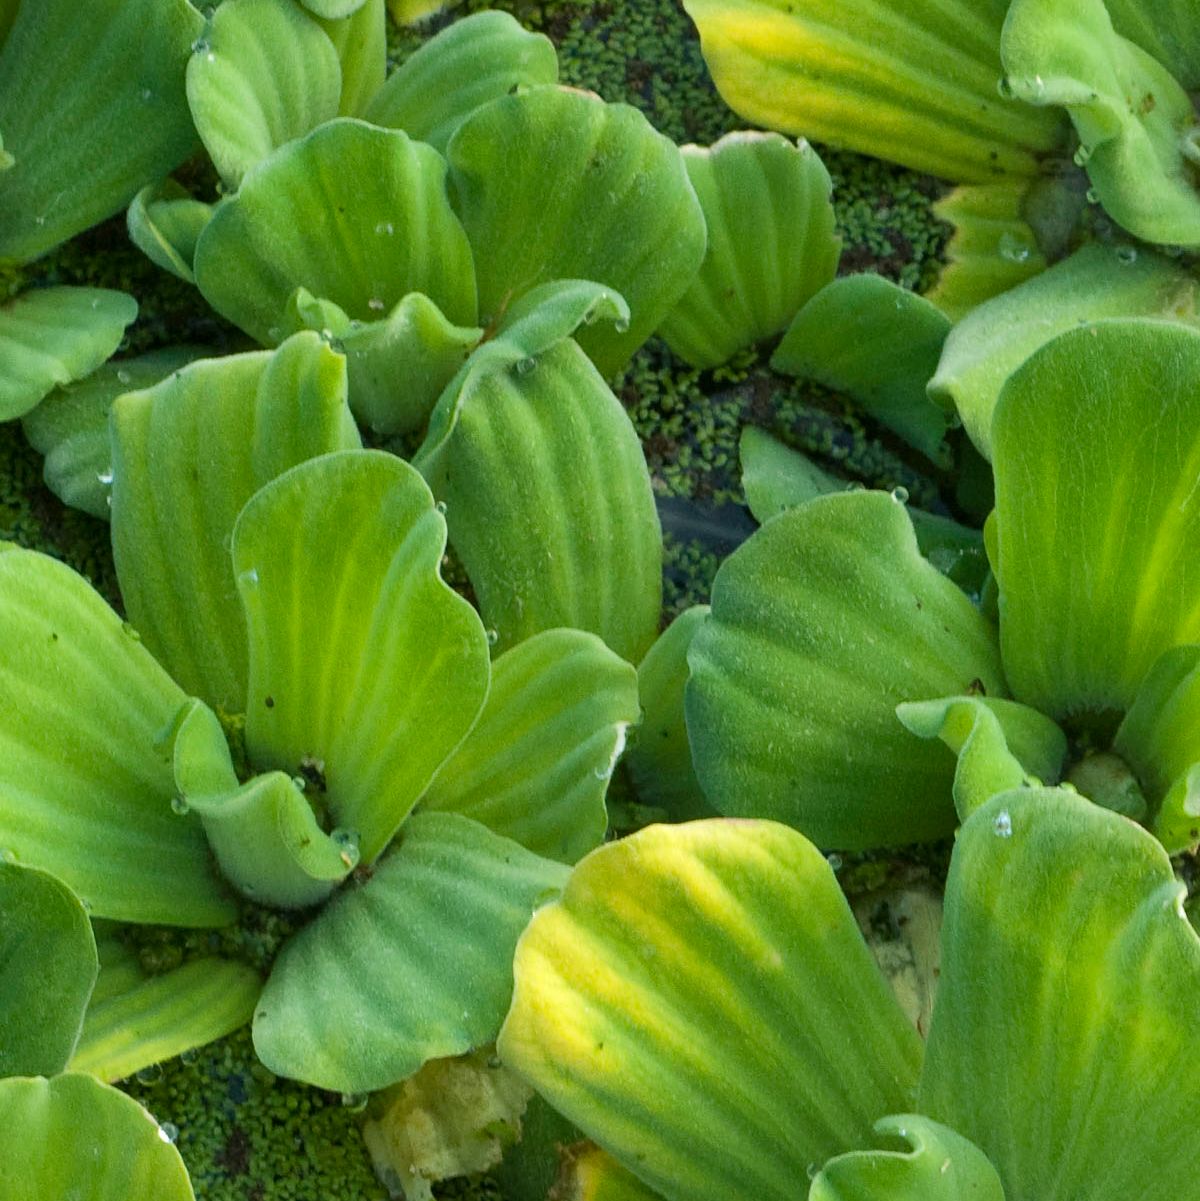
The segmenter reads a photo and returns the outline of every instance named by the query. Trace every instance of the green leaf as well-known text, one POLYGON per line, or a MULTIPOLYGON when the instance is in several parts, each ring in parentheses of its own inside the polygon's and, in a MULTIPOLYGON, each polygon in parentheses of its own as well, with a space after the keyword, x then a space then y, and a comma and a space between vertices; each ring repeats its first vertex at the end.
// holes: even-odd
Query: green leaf
POLYGON ((394 21, 399 25, 403 26, 412 24, 424 17, 442 11, 455 0, 388 0, 388 9, 394 21))
POLYGON ((201 702, 192 699, 176 718, 173 757, 175 780, 180 792, 176 806, 194 810, 201 816, 212 851, 227 879, 256 903, 299 909, 321 901, 357 865, 359 857, 355 835, 342 829, 324 833, 307 795, 308 775, 316 777, 314 791, 318 793, 322 770, 317 760, 308 759, 298 766, 302 774, 294 779, 279 771, 252 776, 245 784, 239 784, 222 726, 216 716, 201 702))
POLYGON ((888 160, 958 182, 986 182, 1002 175, 1035 176, 1043 153, 1059 145, 1063 137, 1061 117, 1004 99, 996 89, 1001 70, 998 48, 1006 0, 913 0, 902 6, 877 2, 845 3, 834 8, 824 0, 685 0, 684 7, 698 26, 705 58, 720 94, 736 113, 754 124, 888 160))
POLYGON ((513 1004, 497 1042, 500 1055, 569 1119, 669 1201, 792 1201, 809 1165, 865 1143, 876 1115, 910 1104, 921 1057, 920 1041, 901 1015, 869 953, 826 861, 804 838, 774 823, 711 821, 652 827, 593 852, 576 867, 560 900, 539 910, 517 947, 513 1004))
POLYGON ((1065 106, 1075 127, 1093 191, 1111 217, 1134 235, 1152 243, 1200 244, 1200 199, 1195 190, 1194 165, 1200 152, 1196 144, 1197 122, 1190 97, 1168 71, 1148 53, 1116 33, 1103 0, 1015 0, 1004 23, 1001 50, 1009 93, 1035 106, 1065 106))
POLYGON ((262 985, 259 975, 246 965, 214 958, 200 958, 162 974, 150 975, 143 970, 136 953, 115 935, 99 940, 100 974, 84 1019, 81 1038, 69 1063, 72 1071, 87 1072, 107 1082, 126 1078, 145 1068, 230 1034, 249 1022, 262 985))
POLYGON ((233 535, 233 560, 249 630, 250 670, 245 744, 255 767, 298 773, 306 761, 320 764, 328 809, 339 826, 358 833, 363 861, 368 865, 379 855, 445 760, 474 725, 488 691, 488 641, 476 611, 442 581, 439 571, 446 540, 446 525, 421 477, 403 461, 381 452, 349 451, 304 463, 260 490, 244 508, 233 535))
POLYGON ((804 141, 797 145, 775 134, 742 131, 726 135, 711 148, 683 147, 683 160, 702 207, 708 233, 707 251, 698 275, 659 331, 675 353, 698 368, 718 366, 744 348, 783 331, 804 303, 835 276, 841 243, 835 232, 830 177, 818 155, 804 141))
POLYGON ((22 419, 22 427, 29 441, 45 458, 43 474, 47 486, 65 503, 108 522, 112 459, 109 430, 109 412, 116 397, 129 390, 148 388, 205 353, 198 348, 172 347, 134 358, 105 363, 80 382, 56 389, 22 419))
POLYGON ((246 702, 246 640, 229 555, 229 540, 240 509, 258 488, 301 461, 334 450, 359 446, 359 438, 346 405, 345 363, 316 334, 296 335, 273 353, 246 354, 191 364, 151 389, 122 396, 113 406, 112 516, 114 557, 127 614, 154 653, 187 692, 231 713, 243 712, 246 702))
POLYGON ((52 1075, 64 1069, 76 1044, 98 969, 96 944, 84 907, 70 890, 49 873, 0 860, 0 1014, 0 1076, 52 1075))
POLYGON ((368 0, 299 0, 303 7, 316 17, 330 20, 344 18, 355 14, 368 0))
POLYGON ((455 325, 474 325, 476 314, 474 270, 468 240, 445 195, 445 161, 433 150, 398 131, 378 129, 356 120, 336 119, 279 149, 247 175, 238 194, 223 201, 197 242, 195 267, 197 284, 211 305, 257 340, 268 345, 280 341, 288 300, 299 285, 339 306, 350 318, 371 322, 411 292, 425 293, 455 325))
POLYGON ((340 63, 341 85, 338 113, 343 116, 364 116, 368 105, 384 83, 387 70, 387 29, 385 0, 367 0, 356 12, 344 18, 318 19, 327 36, 334 45, 340 63))
POLYGON ((558 1186, 562 1196, 571 1201, 655 1201, 659 1196, 605 1151, 592 1143, 577 1147, 563 1147, 565 1162, 558 1186))
POLYGON ((463 744, 444 765, 422 802, 422 809, 461 813, 544 857, 571 863, 601 842, 607 829, 606 793, 629 728, 639 720, 638 677, 633 667, 607 648, 597 636, 571 629, 556 629, 534 635, 497 658, 493 665, 490 692, 479 720, 463 744))
POLYGON ((1176 264, 1149 251, 1092 243, 1028 282, 978 306, 949 333, 935 376, 929 382, 929 395, 936 401, 957 411, 972 442, 987 459, 992 457, 992 420, 997 399, 1006 381, 1027 358, 1055 337, 1087 321, 1120 317, 1143 317, 1197 323, 1197 283, 1176 264))
POLYGON ((124 208, 140 187, 169 173, 190 154, 196 141, 184 94, 184 71, 190 48, 205 22, 187 0, 91 0, 83 8, 74 0, 41 0, 23 3, 0 53, 0 131, 16 164, 0 174, 0 210, 6 215, 0 237, 0 260, 30 260, 124 208))
POLYGON ((1154 5, 1147 5, 1141 0, 1104 0, 1117 33, 1136 43, 1169 70, 1185 88, 1191 90, 1200 85, 1200 51, 1195 38, 1196 13, 1193 0, 1158 0, 1154 5))
POLYGON ((43 555, 0 545, 0 626, 5 632, 0 666, 0 846, 18 861, 50 871, 78 895, 93 915, 127 921, 192 926, 220 926, 233 921, 237 913, 209 867, 207 845, 198 820, 174 814, 169 801, 174 794, 169 751, 159 741, 185 697, 149 654, 130 625, 121 621, 81 577, 62 564, 43 555))
POLYGON ((647 467, 637 436, 624 409, 579 347, 567 338, 540 355, 508 365, 502 351, 484 358, 443 395, 431 419, 429 435, 414 461, 446 507, 452 543, 473 584, 485 622, 506 648, 546 628, 572 627, 596 633, 623 658, 636 662, 655 639, 661 606, 661 534, 647 467))
POLYGON ((994 1168, 976 1146, 950 1129, 919 1115, 908 1114, 884 1117, 874 1125, 878 1136, 908 1142, 909 1150, 855 1151, 832 1159, 815 1178, 809 1190, 808 1201, 1004 1201, 1004 1191, 994 1168))
POLYGON ((992 429, 996 482, 997 553, 992 560, 1000 590, 1001 640, 1005 670, 1015 696, 1056 718, 1127 709, 1158 656, 1174 645, 1200 640, 1200 611, 1193 600, 1200 585, 1200 568, 1190 550, 1200 536, 1200 506, 1195 503, 1200 457, 1200 398, 1193 384, 1200 367, 1200 331, 1157 321, 1112 321, 1072 330, 1045 346, 1014 374, 999 397, 992 429))
POLYGON ((955 228, 944 250, 946 261, 933 288, 924 294, 955 323, 980 304, 1020 284, 1047 268, 1046 260, 1038 246, 1037 237, 1021 212, 1030 188, 1025 179, 1006 179, 999 182, 959 186, 933 205, 932 213, 955 228))
POLYGON ((770 362, 775 370, 813 380, 848 395, 882 423, 932 460, 948 467, 950 454, 943 441, 947 426, 946 414, 927 399, 925 389, 936 368, 951 323, 932 303, 878 275, 864 274, 841 278, 824 287, 800 310, 770 362))
POLYGON ((761 524, 780 513, 822 495, 846 490, 846 482, 829 474, 802 453, 786 446, 755 426, 745 426, 741 434, 739 444, 743 489, 752 515, 761 524))
POLYGON ((710 612, 709 605, 696 605, 682 612, 653 644, 638 667, 638 691, 644 716, 623 756, 640 803, 663 808, 672 820, 685 820, 714 815, 694 772, 685 721, 684 694, 688 673, 687 653, 694 637, 710 612))
POLYGON ((156 1201, 193 1201, 194 1196, 183 1160, 155 1120, 130 1097, 88 1075, 71 1073, 51 1079, 18 1077, 0 1080, 0 1110, 6 1118, 0 1126, 0 1161, 6 1166, 0 1176, 0 1201, 28 1201, 32 1198, 70 1198, 74 1201, 128 1201, 132 1198, 152 1198, 156 1201))
POLYGON ((382 1088, 412 1074, 428 1060, 460 1054, 493 1040, 511 996, 513 948, 534 907, 563 886, 567 869, 540 858, 459 814, 430 814, 411 817, 396 844, 364 885, 341 892, 311 924, 288 942, 277 959, 254 1018, 254 1044, 259 1057, 272 1071, 334 1090, 355 1093, 382 1088))
POLYGON ((578 341, 606 377, 616 374, 669 313, 696 273, 704 256, 705 222, 678 149, 650 126, 645 117, 631 106, 607 104, 590 94, 552 86, 492 100, 459 127, 447 150, 457 206, 474 251, 481 313, 485 321, 499 320, 508 305, 539 284, 559 279, 595 280, 622 294, 631 309, 629 324, 583 330, 578 341), (555 202, 548 211, 545 197, 552 195, 555 202))
POLYGON ((925 739, 940 738, 957 756, 953 793, 958 815, 964 819, 995 794, 1028 785, 1058 782, 1068 752, 1067 738, 1054 723, 1032 708, 1011 701, 975 696, 962 696, 919 702, 903 703, 897 706, 897 716, 907 730, 925 739))
POLYGON ((558 77, 558 62, 553 43, 544 35, 527 31, 509 13, 497 11, 478 12, 458 20, 420 46, 389 78, 366 109, 366 119, 379 126, 400 129, 443 152, 457 128, 482 105, 524 88, 556 84, 558 77))
POLYGON ((856 491, 819 498, 768 522, 724 562, 714 582, 711 617, 692 642, 686 700, 688 726, 697 776, 714 807, 728 815, 772 817, 793 824, 822 846, 855 849, 932 839, 950 833, 955 821, 951 797, 952 762, 939 747, 920 743, 895 719, 896 704, 982 689, 991 697, 1006 696, 994 631, 958 588, 921 557, 904 506, 885 493, 856 491))
POLYGON ((137 193, 127 210, 127 226, 130 240, 156 265, 188 283, 195 283, 193 268, 196 244, 200 234, 211 218, 214 206, 195 199, 181 186, 171 178, 158 185, 148 185, 137 193))
POLYGON ((76 287, 50 287, 28 290, 0 308, 0 422, 25 415, 55 388, 85 377, 101 365, 120 346, 126 327, 136 319, 138 303, 126 293, 103 289, 76 287))
POLYGON ((236 191, 246 173, 284 143, 301 136, 338 114, 342 83, 338 52, 318 22, 291 0, 227 0, 212 15, 202 43, 187 65, 187 95, 195 126, 227 189, 236 191))
POLYGON ((947 887, 942 973, 921 1086, 919 1109, 970 1139, 992 1160, 1012 1201, 1126 1201, 1177 1201, 1199 1195, 1191 1174, 1195 1143, 1188 1116, 1200 1102, 1200 1081, 1178 1066, 1189 1061, 1200 1038, 1196 996, 1200 981, 1200 945, 1181 908, 1184 891, 1160 845, 1132 823, 1064 790, 1034 789, 1001 795, 976 812, 959 833, 947 887))

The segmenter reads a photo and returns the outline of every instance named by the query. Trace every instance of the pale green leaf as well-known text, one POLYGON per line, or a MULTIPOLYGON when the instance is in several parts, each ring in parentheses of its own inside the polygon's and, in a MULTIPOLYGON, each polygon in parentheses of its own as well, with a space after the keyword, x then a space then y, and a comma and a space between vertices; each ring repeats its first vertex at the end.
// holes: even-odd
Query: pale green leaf
POLYGON ((1161 846, 1134 824, 1063 790, 1034 789, 1000 795, 974 814, 959 833, 947 887, 942 976, 921 1085, 919 1109, 973 1141, 997 1167, 1009 1201, 1194 1201, 1200 1191, 1192 1170, 1195 1142, 1190 1116, 1200 1102, 1200 1081, 1179 1066, 1188 1063, 1200 1042, 1200 945, 1182 910, 1183 891, 1161 846))
POLYGON ((211 305, 261 343, 279 342, 288 300, 299 286, 338 305, 352 320, 373 321, 411 292, 425 293, 455 325, 473 325, 476 317, 475 284, 470 245, 445 195, 446 165, 438 153, 399 131, 379 129, 356 120, 339 118, 280 148, 247 175, 238 194, 223 201, 201 235, 196 249, 195 280, 211 305))
POLYGON ((23 429, 31 445, 44 456, 43 475, 47 486, 65 503, 108 522, 112 461, 109 428, 109 413, 116 397, 129 390, 149 388, 204 353, 193 347, 171 347, 134 358, 107 362, 80 382, 56 389, 22 420, 23 429))
POLYGON ((1004 24, 1001 49, 1009 93, 1035 106, 1064 106, 1075 127, 1093 191, 1112 219, 1136 236, 1152 243, 1200 244, 1200 200, 1193 180, 1199 149, 1196 143, 1197 123, 1190 96, 1159 61, 1116 33, 1103 0, 1014 0, 1004 24))
POLYGON ((825 860, 803 837, 775 823, 711 821, 651 827, 592 853, 576 867, 560 900, 539 910, 517 947, 513 1005, 498 1040, 500 1058, 528 1080, 559 1110, 669 1201, 792 1201, 809 1165, 865 1143, 877 1115, 911 1105, 921 1054, 919 1039, 894 1003, 825 860))
POLYGON ((616 1159, 594 1144, 586 1143, 581 1146, 563 1147, 564 1165, 557 1186, 565 1201, 656 1201, 659 1195, 642 1182, 616 1159))
POLYGON ((52 1075, 64 1069, 77 1042, 98 968, 96 943, 86 913, 76 896, 50 873, 0 860, 0 1033, 0 1076, 52 1075))
POLYGON ((388 0, 388 9, 394 21, 401 26, 412 24, 427 16, 443 11, 457 0, 388 0))
POLYGON ((354 15, 368 0, 299 0, 303 7, 315 16, 324 19, 339 19, 354 15))
POLYGON ((535 906, 562 887, 568 870, 533 854, 459 814, 415 815, 405 826, 395 846, 363 885, 343 890, 312 923, 288 942, 276 961, 254 1017, 254 1048, 271 1071, 351 1094, 378 1089, 409 1076, 428 1060, 461 1054, 493 1040, 512 994, 512 951, 535 906))
POLYGON ((0 1110, 5 1116, 0 1128, 0 1201, 30 1201, 34 1198, 79 1201, 131 1201, 136 1198, 152 1198, 156 1201, 193 1201, 194 1196, 183 1160, 155 1120, 133 1099, 88 1075, 71 1073, 51 1079, 18 1077, 0 1080, 0 1110))
POLYGON ((947 426, 946 414, 926 397, 926 385, 934 373, 950 326, 949 320, 929 301, 874 273, 844 277, 826 285, 799 311, 770 362, 775 370, 815 381, 850 396, 875 418, 939 465, 949 466, 949 452, 943 441, 947 426))
POLYGON ((28 290, 0 308, 0 421, 24 416, 55 388, 85 377, 102 364, 119 346, 127 326, 136 318, 138 307, 134 298, 122 292, 85 287, 50 287, 28 290))
POLYGON ((249 1022, 262 985, 259 975, 246 965, 214 958, 201 958, 161 974, 151 975, 144 971, 135 952, 115 936, 99 939, 100 974, 84 1019, 82 1034, 70 1062, 71 1071, 87 1072, 107 1082, 126 1078, 147 1067, 230 1034, 249 1022))
POLYGON ((852 849, 926 840, 950 833, 956 820, 950 794, 954 763, 942 748, 918 742, 895 718, 896 704, 980 689, 993 697, 1006 695, 995 632, 958 588, 921 557, 904 505, 882 492, 855 492, 821 497, 769 521, 723 564, 714 583, 711 616, 693 640, 685 706, 696 772, 713 806, 728 815, 773 817, 793 824, 823 846, 852 849))
POLYGON ((908 1150, 854 1151, 827 1162, 810 1187, 807 1201, 1004 1201, 1004 1191, 994 1168, 976 1146, 949 1128, 915 1114, 882 1117, 874 1126, 879 1139, 899 1140, 908 1143, 908 1150))
POLYGON ((457 128, 477 109, 492 100, 509 95, 514 89, 556 84, 558 77, 558 62, 553 43, 544 35, 524 30, 508 12, 486 11, 463 17, 423 44, 393 73, 371 102, 364 116, 376 125, 400 129, 443 152, 457 128))
POLYGON ((498 657, 492 667, 491 687, 480 719, 459 749, 447 761, 422 801, 422 809, 461 813, 544 857, 572 863, 601 842, 607 829, 606 793, 629 728, 639 720, 638 676, 633 667, 607 648, 597 636, 570 628, 539 632, 498 657))
POLYGON ((148 258, 158 266, 188 283, 194 283, 193 265, 196 245, 200 234, 211 218, 214 206, 195 199, 174 180, 169 179, 160 184, 147 186, 139 191, 130 204, 127 214, 127 227, 130 239, 148 258))
POLYGON ((1005 382, 1022 363, 1047 342, 1083 322, 1116 317, 1148 317, 1197 323, 1197 282, 1178 265, 1149 251, 1092 243, 1028 282, 978 306, 949 333, 936 373, 929 383, 929 394, 936 402, 956 409, 971 440, 986 458, 992 458, 992 422, 996 401, 1005 382))
POLYGON ((184 91, 184 70, 191 45, 205 25, 202 16, 185 0, 91 0, 83 7, 75 0, 26 0, 0 52, 0 130, 16 164, 0 174, 0 210, 6 215, 0 235, 0 259, 30 260, 122 209, 141 187, 168 174, 190 154, 196 142, 184 91))
POLYGON ((242 712, 246 703, 246 641, 229 555, 230 536, 241 508, 257 489, 300 461, 331 451, 359 446, 359 438, 346 405, 346 363, 314 333, 296 335, 273 353, 246 354, 191 364, 150 390, 122 395, 113 406, 112 516, 114 557, 127 614, 155 654, 187 692, 231 713, 242 712))
POLYGON ((341 73, 341 90, 338 111, 343 116, 364 116, 372 99, 384 84, 387 68, 387 29, 385 0, 365 0, 362 6, 349 16, 340 18, 318 18, 323 29, 337 51, 341 73))
POLYGON ((675 821, 712 816, 714 811, 706 799, 694 772, 685 721, 684 695, 688 672, 687 654, 693 638, 710 612, 708 605, 696 605, 682 612, 653 644, 638 667, 638 692, 643 712, 642 721, 633 732, 624 759, 640 803, 661 808, 675 821))
POLYGON ((628 323, 582 330, 578 340, 606 377, 616 373, 668 314, 700 267, 705 245, 704 218, 677 148, 652 128, 640 111, 625 105, 610 105, 590 94, 551 86, 491 101, 459 127, 447 150, 457 207, 474 251, 482 320, 500 319, 506 307, 535 286, 558 279, 594 280, 620 293, 632 312, 628 323))
POLYGON ((700 202, 708 231, 707 250, 699 273, 659 330, 675 354, 701 369, 718 366, 746 347, 783 331, 804 303, 835 276, 841 243, 835 233, 830 177, 818 155, 803 140, 797 145, 775 134, 741 130, 727 135, 710 148, 686 146, 681 150, 688 174, 700 202))
POLYGON ((1039 170, 1039 158, 1063 140, 1061 117, 1004 99, 998 92, 1000 31, 1007 3, 1003 0, 910 0, 904 5, 878 0, 832 5, 826 0, 685 0, 684 6, 699 28, 704 55, 719 92, 734 111, 754 124, 896 162, 958 182, 986 182, 1001 174, 1033 177, 1039 170))
POLYGON ((1200 472, 1200 397, 1193 383, 1200 369, 1200 330, 1156 321, 1111 321, 1067 332, 1041 349, 1011 377, 998 401, 992 431, 996 484, 996 552, 992 562, 1000 590, 1000 626, 1005 670, 1015 697, 1058 719, 1127 709, 1157 658, 1172 646, 1200 640, 1200 565, 1191 551, 1200 537, 1196 482, 1200 472))
POLYGON ((187 96, 195 126, 226 187, 235 191, 247 172, 282 144, 303 135, 338 114, 342 82, 338 52, 318 22, 291 0, 227 0, 213 13, 203 39, 187 64, 187 96))
POLYGON ((747 425, 740 435, 739 446, 743 488, 750 511, 760 524, 786 510, 825 494, 843 491, 847 488, 846 482, 828 473, 804 454, 785 445, 757 427, 747 425))
POLYGON ((339 827, 358 833, 363 861, 369 865, 381 852, 445 760, 469 732, 484 704, 489 676, 487 636, 475 610, 443 582, 439 573, 447 525, 420 476, 404 462, 382 452, 350 451, 303 463, 258 492, 244 508, 233 536, 233 559, 249 631, 250 665, 245 744, 256 767, 298 774, 306 761, 319 765, 329 810, 339 827))
POLYGON ((624 409, 578 346, 567 338, 540 355, 507 366, 503 355, 465 373, 443 396, 431 419, 429 435, 415 461, 446 508, 451 540, 473 584, 485 622, 497 631, 500 647, 508 647, 546 628, 573 627, 596 633, 624 659, 638 661, 656 636, 661 603, 661 534, 647 467, 637 436, 624 409))
POLYGON ((185 696, 144 648, 132 627, 122 622, 80 576, 56 561, 31 551, 0 548, 0 733, 0 846, 21 862, 50 871, 76 892, 94 915, 128 921, 216 927, 231 922, 237 913, 211 869, 203 831, 197 819, 175 815, 169 802, 174 794, 169 747, 161 742, 185 696))
POLYGON ((1148 5, 1144 0, 1104 0, 1116 31, 1152 55, 1170 71, 1186 89, 1192 90, 1200 85, 1200 47, 1195 36, 1196 14, 1195 0, 1160 0, 1148 5))

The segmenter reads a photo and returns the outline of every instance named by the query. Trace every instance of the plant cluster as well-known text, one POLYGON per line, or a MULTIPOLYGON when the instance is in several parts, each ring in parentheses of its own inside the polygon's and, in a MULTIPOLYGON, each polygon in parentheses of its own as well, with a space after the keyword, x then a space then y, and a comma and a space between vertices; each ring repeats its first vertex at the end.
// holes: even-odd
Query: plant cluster
POLYGON ((0 6, 0 419, 20 419, 56 495, 109 527, 119 608, 55 557, 0 541, 0 1196, 193 1197, 174 1129, 115 1086, 246 1027, 263 1074, 322 1088, 356 1112, 383 1188, 416 1201, 442 1182, 487 1171, 504 1197, 636 1201, 1190 1198, 1196 1051, 1200 945, 1182 902, 1200 830, 1200 399, 1200 336, 1191 248, 1200 245, 1194 20, 1185 3, 917 0, 895 10, 863 0, 684 0, 721 96, 756 128, 681 148, 632 107, 561 85, 555 44, 505 12, 399 0, 226 0, 205 13, 181 0, 13 0, 0 6), (772 373, 839 397, 884 438, 913 487, 863 488, 845 452, 814 457, 748 423, 738 437, 744 516, 704 603, 662 626, 664 525, 705 512, 663 494, 615 384, 650 337, 698 381, 740 386, 759 346, 772 373), (953 227, 942 275, 861 273, 841 242, 832 174, 805 136, 881 156, 957 183, 936 208, 953 227), (39 278, 39 260, 122 209, 132 244, 232 329, 228 354, 195 343, 120 354, 138 303, 124 292, 39 278), (841 856, 953 837, 944 906, 926 896, 900 951, 885 952, 838 886, 841 856), (388 28, 438 15, 436 27, 389 73, 388 28))

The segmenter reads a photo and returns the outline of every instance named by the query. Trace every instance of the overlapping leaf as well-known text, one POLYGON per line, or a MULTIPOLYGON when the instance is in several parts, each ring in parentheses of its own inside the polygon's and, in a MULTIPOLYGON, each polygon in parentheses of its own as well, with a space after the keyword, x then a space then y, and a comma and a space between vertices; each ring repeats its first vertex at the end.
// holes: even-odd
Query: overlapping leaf
POLYGON ((341 70, 341 90, 338 111, 343 116, 365 116, 370 101, 384 84, 387 68, 387 29, 385 0, 365 0, 362 6, 347 17, 318 19, 337 52, 341 70))
POLYGON ((155 264, 188 283, 194 283, 193 265, 196 245, 200 234, 211 218, 215 206, 195 199, 174 180, 169 179, 160 184, 147 186, 139 191, 130 204, 127 214, 127 227, 131 241, 155 264))
POLYGON ((353 1093, 382 1088, 414 1073, 426 1060, 460 1054, 493 1040, 511 996, 513 948, 533 909, 562 886, 568 869, 540 858, 459 814, 420 814, 408 821, 395 849, 380 862, 366 884, 340 893, 311 925, 289 941, 277 959, 254 1018, 254 1042, 259 1056, 272 1070, 328 1088, 353 1093))
POLYGON ((650 828, 594 852, 575 869, 561 900, 540 910, 517 946, 514 1000, 498 1042, 500 1057, 637 1176, 672 1201, 791 1201, 810 1164, 864 1144, 877 1114, 910 1102, 921 1055, 919 1040, 894 1004, 824 858, 804 838, 776 824, 710 821, 650 828))

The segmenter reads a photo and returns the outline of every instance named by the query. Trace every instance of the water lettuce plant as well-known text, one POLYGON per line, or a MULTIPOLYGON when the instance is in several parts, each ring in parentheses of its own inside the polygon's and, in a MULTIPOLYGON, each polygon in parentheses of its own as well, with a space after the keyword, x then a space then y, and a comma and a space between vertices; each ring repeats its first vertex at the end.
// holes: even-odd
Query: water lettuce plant
POLYGON ((1196 1083, 1176 1066, 1194 1056, 1200 1035, 1194 1004, 1200 945, 1181 908, 1184 891, 1160 845, 1131 822, 1063 790, 1033 788, 998 794, 973 814, 959 832, 947 884, 940 980, 927 1044, 923 1045, 889 991, 824 858, 804 837, 776 823, 711 821, 650 828, 592 853, 576 867, 560 899, 539 910, 517 947, 515 996, 498 1042, 500 1056, 618 1161, 619 1170, 597 1169, 619 1198, 794 1198, 808 1184, 809 1201, 979 1197, 991 1201, 1200 1196, 1188 1170, 1193 1138, 1182 1117, 1196 1101, 1196 1083))

